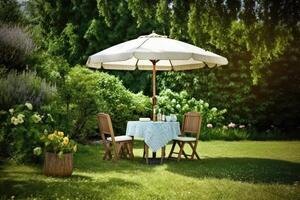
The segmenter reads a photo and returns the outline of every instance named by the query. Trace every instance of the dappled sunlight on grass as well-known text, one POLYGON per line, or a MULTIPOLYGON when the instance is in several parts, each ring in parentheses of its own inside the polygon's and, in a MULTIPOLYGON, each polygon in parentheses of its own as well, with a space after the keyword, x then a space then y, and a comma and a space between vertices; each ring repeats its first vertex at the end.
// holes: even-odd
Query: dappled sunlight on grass
MULTIPOLYGON (((299 185, 300 175, 300 160, 299 151, 294 151, 300 147, 300 142, 224 142, 217 141, 213 142, 200 142, 198 150, 202 158, 200 161, 182 160, 178 162, 174 160, 166 160, 163 165, 146 165, 142 157, 142 148, 134 148, 135 160, 102 161, 103 147, 99 145, 80 145, 78 153, 74 155, 74 174, 68 178, 53 178, 42 175, 42 165, 17 165, 11 162, 5 162, 0 165, 0 198, 32 199, 149 199, 240 199, 241 195, 245 199, 291 199, 299 199, 300 189, 299 185), (281 153, 282 149, 286 149, 286 153, 281 153)), ((134 142, 137 146, 142 147, 143 142, 134 142)), ((168 153, 171 146, 167 146, 168 153)))

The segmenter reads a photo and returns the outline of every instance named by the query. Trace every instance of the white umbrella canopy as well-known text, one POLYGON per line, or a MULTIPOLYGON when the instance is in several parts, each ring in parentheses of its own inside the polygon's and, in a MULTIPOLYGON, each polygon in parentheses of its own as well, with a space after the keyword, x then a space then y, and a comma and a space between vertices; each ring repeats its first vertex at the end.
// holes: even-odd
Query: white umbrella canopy
POLYGON ((153 32, 153 34, 141 36, 136 39, 121 43, 89 56, 86 65, 91 68, 113 70, 152 70, 152 78, 153 102, 152 107, 153 113, 152 117, 154 122, 156 120, 155 116, 156 94, 156 71, 168 71, 172 70, 176 71, 191 70, 206 67, 204 66, 213 67, 229 64, 226 58, 187 43, 172 39, 157 34, 153 32))
POLYGON ((165 37, 167 36, 163 36, 153 33, 152 34, 138 37, 138 38, 116 45, 97 53, 89 57, 87 62, 87 66, 100 69, 100 68, 112 70, 133 70, 137 69, 142 70, 153 70, 153 62, 150 60, 156 61, 156 71, 167 71, 172 70, 176 71, 185 70, 190 70, 204 67, 205 66, 211 67, 229 64, 228 63, 227 59, 223 57, 195 46, 176 40, 165 37))

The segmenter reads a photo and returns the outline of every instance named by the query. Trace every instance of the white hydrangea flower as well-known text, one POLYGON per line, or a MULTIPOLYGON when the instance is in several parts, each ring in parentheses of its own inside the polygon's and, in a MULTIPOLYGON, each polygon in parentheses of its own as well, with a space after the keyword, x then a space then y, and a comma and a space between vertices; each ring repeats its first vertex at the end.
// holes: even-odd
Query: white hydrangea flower
POLYGON ((229 129, 230 128, 235 128, 236 126, 237 125, 231 122, 228 124, 229 129))
POLYGON ((212 112, 216 112, 217 110, 216 106, 215 108, 214 106, 211 110, 212 112))
POLYGON ((207 128, 213 128, 213 125, 211 124, 207 124, 207 128))
POLYGON ((39 123, 41 120, 42 119, 40 115, 35 113, 35 114, 31 116, 33 117, 31 117, 34 123, 39 123))
POLYGON ((25 116, 25 115, 20 113, 20 114, 17 115, 18 120, 19 119, 23 119, 25 116))
POLYGON ((239 125, 240 130, 241 129, 245 128, 245 125, 239 125))
POLYGON ((33 108, 32 104, 28 102, 26 102, 25 105, 29 110, 32 110, 33 108))
POLYGON ((18 125, 18 119, 16 117, 12 117, 11 119, 11 123, 15 125, 18 125))
POLYGON ((24 119, 22 118, 17 118, 18 124, 20 124, 24 123, 24 119))
POLYGON ((10 114, 13 114, 14 113, 14 109, 12 108, 10 109, 9 110, 10 114))
POLYGON ((34 155, 38 156, 42 154, 42 150, 41 147, 36 147, 36 149, 35 147, 33 151, 34 155))

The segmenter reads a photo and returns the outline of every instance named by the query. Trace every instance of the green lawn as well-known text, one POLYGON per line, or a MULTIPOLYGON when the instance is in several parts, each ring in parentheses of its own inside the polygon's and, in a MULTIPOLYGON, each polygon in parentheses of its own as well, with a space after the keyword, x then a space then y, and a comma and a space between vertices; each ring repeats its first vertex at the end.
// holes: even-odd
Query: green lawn
MULTIPOLYGON (((41 175, 41 166, 19 165, 9 162, 0 164, 0 195, 2 199, 10 198, 21 199, 127 199, 133 200, 138 199, 250 199, 300 199, 300 141, 284 142, 264 142, 250 141, 234 142, 213 141, 209 142, 200 142, 198 150, 202 159, 201 161, 191 161, 183 160, 179 162, 169 161, 162 165, 145 165, 141 157, 142 153, 142 142, 135 143, 135 161, 122 160, 115 162, 102 160, 103 150, 101 145, 81 146, 74 158, 75 169, 72 178, 49 178, 41 175)), ((170 145, 166 150, 169 151, 170 145)))

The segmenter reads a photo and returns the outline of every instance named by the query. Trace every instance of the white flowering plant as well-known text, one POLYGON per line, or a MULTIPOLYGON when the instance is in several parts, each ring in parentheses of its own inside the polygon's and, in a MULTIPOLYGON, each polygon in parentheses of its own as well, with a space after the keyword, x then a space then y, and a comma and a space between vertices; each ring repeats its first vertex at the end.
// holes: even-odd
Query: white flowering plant
POLYGON ((203 131, 201 135, 201 139, 206 140, 231 140, 229 141, 238 140, 245 140, 249 138, 250 136, 249 132, 248 131, 249 126, 248 128, 246 125, 241 124, 237 124, 233 122, 231 122, 226 125, 214 127, 214 125, 212 124, 207 124, 206 127, 205 131, 203 131))
POLYGON ((212 128, 213 125, 221 125, 224 119, 224 114, 227 112, 226 109, 218 109, 214 107, 210 107, 208 103, 200 99, 198 100, 188 95, 187 91, 182 91, 179 93, 174 92, 168 89, 162 91, 158 97, 158 108, 167 115, 172 114, 176 114, 179 121, 182 121, 183 115, 188 112, 195 111, 201 113, 202 119, 203 128, 208 128, 212 128), (206 124, 211 124, 207 127, 206 124))
POLYGON ((4 153, 4 155, 18 161, 28 161, 33 159, 32 149, 36 146, 40 144, 40 137, 41 133, 45 130, 53 130, 55 123, 54 119, 52 118, 51 114, 47 113, 42 113, 35 110, 33 105, 29 102, 24 103, 26 104, 17 105, 7 111, 1 111, 0 118, 0 138, 3 138, 0 141, 0 151, 4 153))

